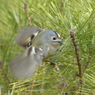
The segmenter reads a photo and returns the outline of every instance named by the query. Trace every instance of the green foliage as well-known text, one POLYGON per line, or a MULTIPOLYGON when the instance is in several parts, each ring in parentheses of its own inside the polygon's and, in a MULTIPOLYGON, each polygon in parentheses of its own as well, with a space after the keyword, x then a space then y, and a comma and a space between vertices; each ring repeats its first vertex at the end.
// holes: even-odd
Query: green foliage
POLYGON ((57 52, 55 56, 53 58, 53 62, 57 63, 57 65, 60 69, 60 73, 54 66, 55 65, 51 65, 47 62, 48 63, 43 63, 42 65, 32 79, 24 80, 23 81, 15 80, 12 78, 8 67, 10 61, 14 58, 21 53, 22 49, 23 48, 21 48, 15 44, 15 37, 19 29, 22 29, 26 27, 29 27, 29 23, 28 21, 25 13, 23 0, 0 0, 0 58, 2 61, 3 66, 3 70, 1 64, 0 73, 0 90, 2 95, 6 95, 10 93, 12 94, 10 95, 61 95, 64 93, 70 93, 70 95, 75 95, 79 94, 81 89, 81 95, 94 95, 95 91, 95 38, 95 8, 94 10, 95 5, 95 1, 93 0, 25 0, 27 1, 29 13, 33 26, 51 30, 58 31, 61 36, 64 43, 61 48, 61 52, 57 52), (77 75, 79 71, 77 63, 76 58, 74 47, 71 40, 69 31, 73 28, 75 31, 75 40, 77 44, 79 57, 80 57, 80 62, 82 66, 82 70, 83 74, 82 80, 83 82, 82 87, 79 87, 79 81, 80 77, 77 76, 77 75), (10 84, 9 82, 8 80, 10 80, 10 84))

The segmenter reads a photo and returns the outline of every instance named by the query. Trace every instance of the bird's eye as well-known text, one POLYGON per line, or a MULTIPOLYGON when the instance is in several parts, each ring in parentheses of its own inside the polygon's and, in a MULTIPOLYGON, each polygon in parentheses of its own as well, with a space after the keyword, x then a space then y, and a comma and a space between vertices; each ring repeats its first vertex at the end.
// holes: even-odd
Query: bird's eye
POLYGON ((53 40, 56 40, 56 37, 53 37, 53 40))

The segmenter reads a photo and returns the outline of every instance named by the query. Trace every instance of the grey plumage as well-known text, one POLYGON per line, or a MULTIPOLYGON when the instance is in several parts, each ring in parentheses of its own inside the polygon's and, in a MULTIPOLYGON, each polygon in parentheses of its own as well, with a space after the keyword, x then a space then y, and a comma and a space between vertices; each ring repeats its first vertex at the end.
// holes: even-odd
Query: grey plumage
POLYGON ((13 60, 11 61, 10 65, 10 69, 12 73, 15 77, 19 79, 23 79, 31 77, 35 72, 36 70, 40 65, 43 61, 47 60, 47 58, 55 54, 56 50, 59 48, 62 43, 61 39, 55 31, 49 30, 38 28, 29 28, 27 29, 22 31, 18 36, 16 40, 17 44, 23 47, 27 47, 23 53, 13 60), (29 46, 27 45, 30 44, 29 46))

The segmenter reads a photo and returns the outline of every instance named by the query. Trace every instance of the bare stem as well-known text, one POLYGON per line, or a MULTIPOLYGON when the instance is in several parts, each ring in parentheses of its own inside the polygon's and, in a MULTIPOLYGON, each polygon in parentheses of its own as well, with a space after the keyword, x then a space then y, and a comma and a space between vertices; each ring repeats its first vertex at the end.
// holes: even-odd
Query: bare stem
POLYGON ((59 68, 57 64, 58 63, 50 62, 51 65, 54 65, 55 69, 56 69, 58 74, 59 74, 60 79, 63 81, 60 86, 60 87, 58 88, 63 89, 66 87, 67 89, 67 86, 65 82, 64 83, 64 79, 63 76, 59 73, 61 73, 59 68))
POLYGON ((63 78, 60 74, 60 70, 57 64, 57 63, 50 62, 50 64, 55 66, 55 68, 60 76, 60 77, 63 81, 63 78))
MULTIPOLYGON (((79 87, 82 87, 82 70, 80 60, 78 50, 77 45, 75 41, 74 35, 75 33, 74 34, 74 29, 71 29, 70 32, 70 37, 71 37, 74 48, 76 59, 78 67, 78 73, 79 71, 78 76, 80 77, 79 82, 79 87)), ((80 90, 80 92, 81 92, 81 91, 80 90)))
POLYGON ((30 18, 27 6, 27 4, 28 3, 24 2, 24 9, 26 13, 26 16, 28 20, 30 26, 32 27, 32 23, 30 18))

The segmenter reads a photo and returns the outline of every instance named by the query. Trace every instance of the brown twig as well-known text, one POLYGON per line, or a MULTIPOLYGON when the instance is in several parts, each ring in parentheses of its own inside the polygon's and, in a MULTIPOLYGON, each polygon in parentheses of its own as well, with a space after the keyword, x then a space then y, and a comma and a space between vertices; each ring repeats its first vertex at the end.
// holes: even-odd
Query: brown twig
POLYGON ((30 18, 27 6, 27 4, 28 3, 24 2, 24 9, 26 13, 26 16, 28 20, 30 26, 32 27, 32 23, 30 18))
POLYGON ((79 72, 78 76, 81 77, 82 77, 82 73, 80 60, 78 52, 77 44, 76 44, 74 36, 74 30, 72 28, 70 31, 70 37, 72 38, 72 42, 74 47, 76 57, 78 68, 79 72))
POLYGON ((59 76, 62 81, 62 82, 59 88, 62 89, 66 88, 64 87, 66 86, 67 87, 65 82, 64 84, 64 79, 62 75, 59 73, 61 73, 59 68, 57 64, 58 63, 50 62, 51 65, 54 65, 55 69, 56 69, 58 74, 59 74, 59 76))
POLYGON ((8 77, 3 65, 2 61, 0 59, 0 67, 2 71, 2 73, 9 84, 11 83, 9 78, 8 77))
MULTIPOLYGON (((55 66, 55 70, 56 68, 58 75, 59 73, 60 78, 62 81, 61 85, 59 85, 61 86, 57 88, 64 89, 68 89, 67 83, 63 81, 65 80, 64 79, 62 75, 60 75, 61 73, 60 69, 57 64, 58 63, 50 62, 50 64, 55 66)), ((63 93, 62 95, 64 94, 65 95, 69 95, 69 93, 63 93)))
POLYGON ((63 81, 64 78, 60 75, 60 70, 57 64, 58 63, 50 62, 50 64, 55 66, 55 68, 60 76, 60 77, 63 81))
MULTIPOLYGON (((79 82, 79 87, 82 87, 82 69, 79 56, 77 45, 75 41, 74 35, 75 33, 74 34, 74 29, 71 29, 70 32, 70 37, 71 37, 74 48, 76 59, 78 67, 78 73, 79 71, 78 76, 80 77, 79 82)), ((81 93, 81 90, 80 91, 81 93)))

